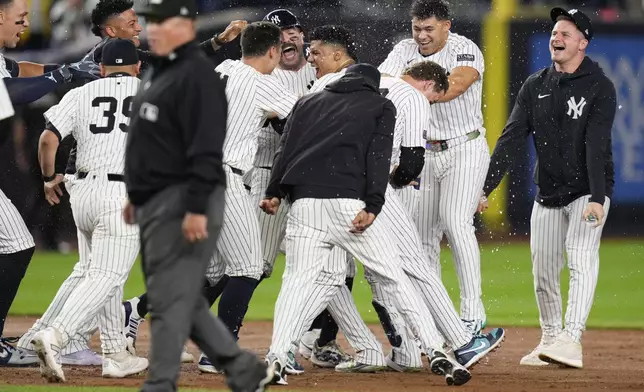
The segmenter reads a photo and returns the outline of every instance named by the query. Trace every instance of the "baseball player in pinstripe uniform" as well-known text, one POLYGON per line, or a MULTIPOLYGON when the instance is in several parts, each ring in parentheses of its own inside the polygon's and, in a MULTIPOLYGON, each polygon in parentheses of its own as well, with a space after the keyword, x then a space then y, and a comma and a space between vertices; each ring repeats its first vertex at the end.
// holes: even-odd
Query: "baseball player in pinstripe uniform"
MULTIPOLYGON (((263 19, 279 26, 281 30, 282 54, 278 65, 271 75, 296 96, 300 97, 307 93, 310 87, 316 78, 314 69, 306 60, 304 49, 304 33, 300 24, 295 15, 284 9, 278 9, 267 14, 263 19)), ((252 172, 251 195, 258 206, 270 179, 270 173, 275 153, 279 145, 280 134, 270 125, 261 129, 258 135, 257 148, 252 172)), ((264 277, 270 277, 277 254, 285 233, 287 208, 274 216, 262 213, 258 207, 258 211, 263 249, 264 269, 264 277)))
POLYGON ((104 78, 69 91, 59 103, 46 112, 47 126, 40 139, 39 154, 47 201, 52 205, 59 203, 62 192, 59 185, 63 180, 63 174, 54 174, 54 162, 59 140, 71 133, 79 143, 77 184, 70 190, 70 200, 79 238, 80 261, 43 316, 21 340, 20 346, 32 344, 39 357, 43 377, 50 381, 66 381, 58 354, 83 327, 97 316, 101 334, 103 358, 103 376, 120 378, 143 371, 149 366, 147 359, 135 357, 126 350, 125 338, 122 333, 123 317, 121 301, 124 285, 139 251, 138 228, 124 223, 121 217, 122 208, 127 199, 123 181, 124 153, 131 102, 138 89, 140 80, 136 78, 140 65, 135 45, 129 40, 116 39, 105 44, 100 68, 104 78))
POLYGON ((433 61, 444 67, 449 73, 450 85, 446 95, 434 101, 426 135, 427 144, 426 163, 421 176, 420 186, 419 211, 416 221, 424 247, 437 271, 440 275, 440 242, 445 232, 453 252, 455 264, 460 286, 461 306, 461 317, 474 335, 487 323, 481 296, 480 252, 475 234, 473 222, 490 157, 483 126, 481 104, 484 63, 481 51, 471 40, 450 31, 451 24, 448 6, 441 0, 415 0, 411 9, 413 38, 399 42, 378 69, 384 74, 398 77, 408 65, 424 61, 433 61))
MULTIPOLYGON (((26 366, 38 363, 35 355, 12 346, 16 339, 2 337, 5 320, 28 266, 35 247, 34 241, 17 209, 0 189, 0 265, 2 269, 0 276, 0 366, 26 366)), ((73 81, 75 77, 83 73, 72 72, 69 67, 54 64, 46 65, 27 62, 17 62, 7 58, 0 52, 0 75, 3 79, 4 98, 11 100, 3 105, 4 116, 13 116, 13 105, 28 104, 57 89, 61 84, 73 81)), ((0 48, 15 48, 22 34, 29 26, 27 2, 23 0, 0 0, 0 9, 3 21, 0 25, 0 48)), ((89 359, 90 364, 94 358, 86 343, 77 354, 70 350, 62 353, 62 362, 69 364, 87 364, 88 358, 83 354, 90 354, 89 359)), ((12 125, 11 119, 3 120, 3 128, 0 134, 0 139, 4 140, 9 136, 12 125)))
MULTIPOLYGON (((91 74, 95 78, 100 78, 100 68, 99 64, 104 45, 112 38, 130 39, 138 47, 140 43, 139 36, 142 29, 131 0, 100 0, 91 13, 92 33, 102 39, 79 62, 71 64, 71 69, 81 70, 91 74)), ((235 20, 231 22, 222 33, 200 43, 200 48, 217 64, 229 57, 237 57, 238 47, 238 35, 246 27, 246 21, 235 20)), ((124 328, 128 345, 128 349, 131 353, 136 354, 136 337, 140 323, 144 321, 147 314, 147 296, 144 294, 124 302, 125 321, 124 328)), ((68 178, 73 179, 76 172, 75 158, 76 154, 76 148, 75 143, 71 150, 66 171, 68 178)), ((155 59, 151 52, 137 49, 141 63, 141 72, 155 59)), ((182 362, 194 362, 194 357, 185 348, 182 354, 182 362)), ((73 181, 65 183, 68 189, 72 187, 73 181)), ((84 335, 89 339, 90 332, 84 335)))
MULTIPOLYGON (((338 72, 355 63, 356 59, 355 45, 351 32, 342 26, 329 25, 316 28, 310 35, 311 45, 308 60, 314 69, 316 77, 323 78, 328 74, 338 72)), ((309 331, 302 336, 299 346, 299 352, 316 366, 326 368, 334 368, 348 372, 351 368, 345 367, 337 368, 340 363, 350 364, 352 359, 336 342, 336 337, 339 330, 338 324, 327 308, 313 321, 309 331)), ((348 265, 345 284, 349 292, 352 290, 354 278, 357 271, 356 265, 352 256, 340 248, 334 248, 331 256, 337 259, 345 258, 348 265)), ((348 339, 352 336, 370 336, 370 332, 364 328, 364 322, 354 322, 343 328, 343 332, 348 339)), ((341 311, 336 309, 336 314, 342 311, 344 320, 354 320, 354 304, 352 300, 345 300, 341 311)), ((363 361, 370 356, 361 356, 363 364, 378 366, 377 361, 368 364, 363 361)), ((330 304, 330 308, 337 308, 335 296, 330 304)), ((359 352, 366 349, 354 346, 355 351, 359 352)), ((343 288, 340 293, 345 293, 343 288)))
MULTIPOLYGON (((468 369, 482 358, 499 346, 504 338, 504 330, 499 328, 488 334, 473 337, 460 320, 449 296, 439 277, 427 262, 427 257, 423 251, 417 229, 398 197, 397 191, 406 186, 419 174, 423 167, 425 150, 423 135, 429 120, 429 100, 435 100, 444 95, 448 85, 447 76, 444 69, 437 64, 429 61, 419 63, 406 69, 401 78, 382 77, 380 85, 381 92, 394 103, 397 110, 393 144, 391 171, 392 178, 387 189, 386 200, 378 219, 388 227, 395 227, 395 240, 401 259, 403 269, 431 312, 441 334, 445 337, 457 360, 468 369)), ((378 280, 365 267, 365 275, 372 288, 373 304, 393 349, 387 360, 388 366, 397 371, 412 371, 422 367, 419 349, 406 334, 406 327, 396 308, 390 293, 382 288, 378 280)), ((311 93, 323 90, 326 85, 339 79, 345 74, 343 70, 322 76, 311 89, 311 93)), ((341 368, 350 368, 348 363, 337 366, 341 368)), ((340 319, 344 315, 341 308, 340 319)), ((353 369, 362 369, 359 365, 353 369)))
MULTIPOLYGON (((395 118, 395 106, 379 94, 380 74, 372 65, 353 65, 343 77, 317 94, 310 94, 299 101, 286 125, 262 208, 272 214, 280 205, 279 195, 287 195, 293 202, 290 210, 286 237, 287 253, 286 269, 276 307, 272 344, 266 360, 277 368, 274 383, 286 384, 283 364, 292 341, 300 336, 318 312, 324 309, 343 284, 347 264, 345 260, 329 257, 333 247, 340 247, 360 259, 371 272, 378 275, 384 290, 391 292, 398 310, 421 341, 430 359, 430 367, 435 374, 445 375, 448 385, 466 383, 472 377, 468 371, 443 353, 441 337, 427 324, 433 324, 431 315, 400 267, 400 260, 394 247, 385 239, 386 229, 375 217, 382 207, 389 169, 395 118), (366 156, 356 160, 355 155, 346 151, 366 156), (313 111, 319 116, 306 116, 313 111), (338 171, 328 170, 338 166, 338 171), (365 175, 366 183, 360 180, 365 175)), ((351 367, 363 365, 355 362, 351 367)))
MULTIPOLYGON (((269 180, 274 156, 280 141, 281 125, 277 119, 271 119, 269 124, 259 131, 257 141, 257 150, 252 170, 247 174, 250 178, 251 195, 253 202, 257 207, 262 247, 262 255, 264 266, 262 279, 270 277, 285 234, 287 207, 273 215, 264 214, 259 208, 259 203, 263 196, 269 180)), ((297 97, 304 95, 315 79, 315 71, 306 60, 304 48, 304 32, 296 16, 287 9, 277 9, 267 14, 263 19, 279 26, 281 30, 282 51, 280 62, 271 75, 297 97)), ((295 360, 294 349, 285 368, 289 374, 301 374, 305 369, 295 360)))
MULTIPOLYGON (((249 25, 242 34, 242 60, 226 60, 216 68, 226 82, 226 93, 228 100, 228 124, 223 149, 223 162, 227 177, 226 202, 222 227, 215 254, 206 275, 211 284, 216 284, 225 274, 230 277, 219 302, 218 315, 236 338, 253 293, 263 273, 264 266, 257 212, 250 195, 244 186, 242 176, 252 167, 257 148, 257 134, 268 117, 286 118, 297 100, 297 96, 280 84, 271 74, 280 61, 282 48, 280 28, 271 22, 256 22, 249 25)), ((212 365, 207 357, 202 354, 198 368, 203 372, 216 373, 217 369, 212 365)))

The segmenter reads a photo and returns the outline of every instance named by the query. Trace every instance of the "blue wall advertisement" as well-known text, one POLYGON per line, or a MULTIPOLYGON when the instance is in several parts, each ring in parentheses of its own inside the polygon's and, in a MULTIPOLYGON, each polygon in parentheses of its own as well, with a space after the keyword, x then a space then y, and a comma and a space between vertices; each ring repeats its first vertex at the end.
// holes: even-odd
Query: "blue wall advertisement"
MULTIPOLYGON (((591 41, 587 50, 587 55, 597 62, 614 84, 617 92, 617 110, 612 132, 613 154, 615 165, 615 189, 612 202, 622 204, 644 204, 644 36, 614 35, 603 34, 591 41)), ((529 45, 530 65, 530 74, 551 64, 549 50, 549 34, 535 34, 530 39, 529 45)), ((535 155, 533 142, 530 138, 529 145, 531 167, 534 167, 535 155)), ((530 198, 535 196, 535 188, 533 182, 529 180, 530 190, 530 198)))

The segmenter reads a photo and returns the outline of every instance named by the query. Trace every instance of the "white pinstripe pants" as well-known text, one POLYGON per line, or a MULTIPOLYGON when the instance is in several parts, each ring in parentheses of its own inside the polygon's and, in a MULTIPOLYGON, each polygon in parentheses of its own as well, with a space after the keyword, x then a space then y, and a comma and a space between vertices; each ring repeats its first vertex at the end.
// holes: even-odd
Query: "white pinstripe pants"
POLYGON ((457 276, 459 280, 461 305, 460 310, 462 319, 484 321, 486 317, 482 299, 480 260, 480 252, 473 223, 473 219, 484 183, 490 160, 489 148, 483 135, 478 138, 453 147, 441 152, 434 152, 427 150, 425 157, 425 165, 421 176, 419 210, 416 222, 424 247, 439 276, 441 271, 440 262, 440 243, 444 233, 446 234, 453 253, 457 276))
POLYGON ((108 181, 106 174, 90 173, 86 178, 77 182, 70 191, 70 200, 74 219, 79 233, 80 257, 72 274, 58 292, 56 297, 41 320, 52 320, 42 327, 51 326, 61 331, 63 336, 63 346, 66 346, 80 334, 88 331, 96 317, 101 337, 103 354, 122 352, 126 346, 122 330, 124 324, 122 306, 123 288, 140 248, 138 226, 126 224, 122 218, 122 209, 126 199, 126 191, 124 182, 108 181))
MULTIPOLYGON (((599 271, 599 250, 603 224, 599 227, 595 228, 582 221, 582 215, 591 196, 587 195, 579 198, 565 207, 553 208, 544 207, 535 201, 531 217, 531 237, 530 241, 532 257, 535 292, 540 315, 542 334, 546 336, 556 336, 562 329, 562 300, 560 286, 560 275, 565 262, 565 253, 567 253, 570 276, 569 294, 565 319, 565 330, 579 341, 585 328, 587 319, 592 307, 599 271)), ((606 220, 610 206, 610 201, 607 197, 603 207, 606 220)))
POLYGON ((394 190, 402 205, 411 217, 415 220, 419 212, 420 190, 415 189, 413 186, 406 186, 401 188, 394 190))
POLYGON ((326 306, 344 284, 346 264, 337 262, 329 257, 333 246, 342 248, 360 260, 378 280, 384 289, 391 293, 397 309, 428 352, 442 347, 442 341, 434 341, 424 325, 431 317, 430 312, 423 303, 400 267, 400 261, 395 249, 387 239, 389 229, 378 220, 362 234, 350 234, 351 223, 359 211, 364 208, 364 202, 352 199, 299 199, 291 206, 287 227, 287 259, 282 285, 275 309, 273 336, 270 351, 283 361, 293 342, 298 340, 311 324, 313 320, 326 306))
MULTIPOLYGON (((265 213, 259 208, 259 204, 265 195, 265 191, 269 183, 271 174, 271 170, 263 168, 258 168, 253 168, 251 187, 251 194, 253 201, 257 207, 258 216, 261 234, 264 266, 264 271, 269 276, 271 275, 280 245, 285 237, 288 213, 290 206, 286 200, 282 200, 280 207, 275 215, 270 215, 265 213)), ((356 276, 357 267, 354 259, 343 250, 339 248, 335 248, 331 253, 337 257, 346 257, 348 262, 347 271, 347 276, 352 278, 356 276)))
POLYGON ((222 278, 224 273, 232 277, 248 277, 259 280, 263 271, 262 248, 260 230, 256 212, 257 208, 253 203, 251 196, 244 186, 242 176, 233 172, 228 165, 224 165, 227 178, 227 187, 225 193, 225 203, 223 222, 215 252, 206 272, 206 277, 213 286, 222 278))

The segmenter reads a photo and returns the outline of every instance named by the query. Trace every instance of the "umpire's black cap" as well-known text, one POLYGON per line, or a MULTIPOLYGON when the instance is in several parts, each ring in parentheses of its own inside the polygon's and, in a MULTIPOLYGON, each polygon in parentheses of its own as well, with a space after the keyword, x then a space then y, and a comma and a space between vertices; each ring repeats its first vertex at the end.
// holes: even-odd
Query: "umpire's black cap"
POLYGON ((287 29, 295 27, 300 28, 298 29, 303 30, 301 26, 297 17, 290 11, 286 9, 277 9, 272 11, 265 16, 263 20, 271 22, 277 25, 282 29, 287 29))
POLYGON ((156 22, 162 22, 167 19, 174 17, 181 17, 193 19, 196 18, 197 12, 197 8, 195 0, 147 0, 143 8, 137 11, 137 14, 144 17, 147 21, 156 22))
POLYGON ((571 20, 582 33, 589 42, 593 36, 593 31, 592 24, 589 17, 582 12, 576 9, 572 9, 567 11, 560 7, 556 7, 551 10, 550 14, 552 21, 556 23, 558 18, 562 16, 567 18, 571 20))
POLYGON ((102 48, 101 63, 105 66, 119 66, 134 65, 138 63, 139 61, 137 48, 131 40, 117 38, 113 38, 108 40, 102 48))

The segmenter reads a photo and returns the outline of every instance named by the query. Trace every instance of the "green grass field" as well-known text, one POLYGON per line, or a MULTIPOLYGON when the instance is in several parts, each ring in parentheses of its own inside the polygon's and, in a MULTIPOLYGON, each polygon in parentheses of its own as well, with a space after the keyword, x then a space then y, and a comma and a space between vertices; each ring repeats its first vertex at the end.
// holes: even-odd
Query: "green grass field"
MULTIPOLYGON (((644 313, 641 306, 641 299, 644 295, 644 241, 627 240, 602 242, 600 273, 595 303, 587 325, 591 328, 644 328, 644 313)), ((538 317, 533 288, 529 248, 527 243, 483 244, 482 255, 483 290, 489 323, 494 325, 513 326, 538 326, 538 317)), ((42 315, 60 285, 70 272, 77 258, 77 254, 65 255, 38 252, 34 257, 11 310, 12 315, 42 315)), ((274 304, 279 291, 284 258, 279 258, 272 278, 263 282, 257 289, 247 315, 247 320, 272 320, 274 304)), ((377 317, 371 306, 371 293, 360 271, 354 287, 354 295, 358 308, 368 323, 377 323, 377 317)), ((454 300, 458 302, 458 283, 454 271, 451 253, 446 249, 442 253, 443 279, 454 300)), ((140 266, 136 264, 125 287, 125 297, 129 298, 144 292, 144 286, 140 266)), ((568 274, 564 268, 562 287, 566 294, 568 274)))

